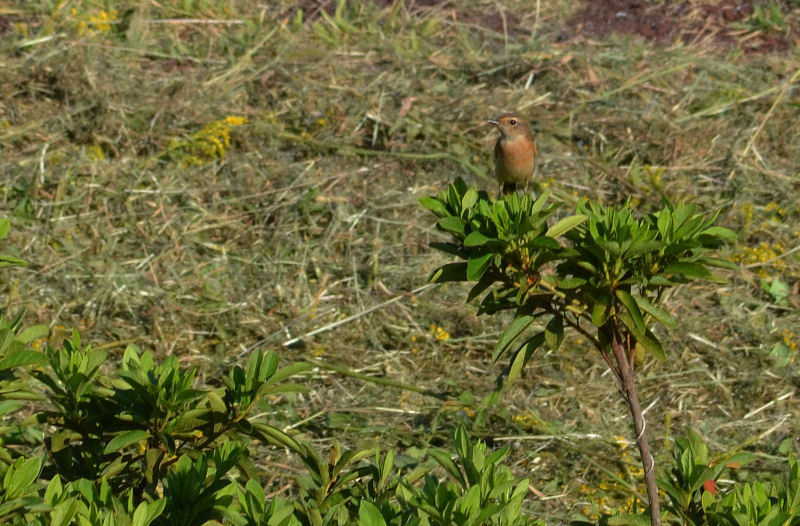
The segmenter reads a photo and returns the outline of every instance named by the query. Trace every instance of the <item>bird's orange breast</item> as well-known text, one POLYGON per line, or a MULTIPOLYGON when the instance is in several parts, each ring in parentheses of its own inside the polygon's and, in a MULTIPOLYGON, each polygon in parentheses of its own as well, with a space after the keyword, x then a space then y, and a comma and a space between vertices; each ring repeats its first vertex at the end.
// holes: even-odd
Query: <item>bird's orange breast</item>
POLYGON ((523 136, 511 140, 502 138, 497 141, 495 148, 495 160, 497 176, 501 183, 506 181, 521 182, 526 181, 532 177, 535 167, 535 160, 537 153, 535 142, 523 136))

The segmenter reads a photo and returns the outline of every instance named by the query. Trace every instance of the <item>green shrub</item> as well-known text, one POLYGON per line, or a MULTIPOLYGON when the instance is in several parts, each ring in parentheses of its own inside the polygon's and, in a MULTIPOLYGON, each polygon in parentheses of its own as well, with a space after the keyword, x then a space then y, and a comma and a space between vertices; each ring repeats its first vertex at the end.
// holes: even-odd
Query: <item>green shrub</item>
POLYGON ((497 201, 459 179, 436 197, 422 198, 421 203, 438 217, 437 226, 452 239, 434 246, 463 260, 440 267, 431 277, 433 282, 464 281, 474 282, 467 301, 483 295, 478 308, 479 315, 514 309, 513 319, 496 344, 493 359, 509 355, 508 381, 514 380, 539 347, 559 349, 568 328, 588 338, 613 373, 631 413, 643 466, 653 526, 661 523, 655 467, 645 431, 646 427, 634 380, 634 370, 646 353, 664 361, 666 355, 652 327, 658 323, 673 328, 677 322, 661 305, 666 289, 697 279, 721 281, 709 267, 735 267, 708 254, 735 236, 730 230, 713 225, 717 216, 705 217, 693 205, 664 203, 663 210, 639 219, 635 217, 629 206, 609 207, 590 201, 580 201, 574 213, 547 226, 559 206, 549 202, 547 192, 535 200, 531 195, 511 194, 497 201))

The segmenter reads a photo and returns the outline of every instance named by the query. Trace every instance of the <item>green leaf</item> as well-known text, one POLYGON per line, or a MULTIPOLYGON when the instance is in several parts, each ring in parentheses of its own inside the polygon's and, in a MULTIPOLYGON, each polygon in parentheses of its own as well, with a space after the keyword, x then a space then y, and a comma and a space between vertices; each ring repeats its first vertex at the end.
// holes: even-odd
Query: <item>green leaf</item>
POLYGON ((692 250, 699 247, 699 243, 683 240, 685 241, 676 241, 665 246, 662 250, 663 256, 672 256, 685 257, 689 255, 692 250))
POLYGON ((0 240, 4 239, 7 235, 10 229, 11 223, 10 218, 0 218, 0 240))
POLYGON ((703 510, 706 511, 712 506, 713 506, 716 501, 715 497, 711 492, 707 491, 703 491, 701 498, 701 505, 703 510))
POLYGON ((394 460, 395 458, 393 450, 389 449, 386 453, 382 461, 378 463, 380 475, 379 476, 379 485, 383 486, 389 478, 392 472, 394 465, 394 460))
POLYGON ((149 526, 154 520, 160 516, 165 508, 167 501, 165 497, 151 502, 144 501, 139 504, 134 512, 132 526, 149 526))
POLYGON ((661 235, 662 239, 670 240, 670 236, 667 234, 671 234, 672 228, 672 215, 668 209, 664 209, 658 214, 657 223, 657 227, 661 235))
POLYGON ((725 458, 725 466, 732 468, 738 468, 746 465, 756 461, 759 457, 753 453, 749 452, 741 452, 725 458))
POLYGON ((495 205, 492 210, 492 220, 501 234, 505 232, 509 229, 511 220, 508 212, 502 202, 495 202, 495 205))
POLYGON ((570 290, 581 286, 587 283, 587 279, 576 277, 568 277, 559 281, 557 285, 558 288, 566 290, 570 290))
MULTIPOLYGON (((467 430, 466 429, 463 424, 459 424, 453 429, 451 434, 453 442, 453 447, 459 459, 463 461, 464 464, 471 464, 472 456, 474 449, 467 430)), ((468 469, 474 466, 466 466, 468 469)))
POLYGON ((447 202, 451 209, 456 210, 460 215, 461 207, 461 197, 463 197, 463 191, 460 192, 459 189, 462 186, 456 181, 448 187, 447 192, 447 202))
POLYGON ((546 344, 552 349, 557 350, 560 346, 564 337, 563 317, 559 314, 555 314, 551 319, 546 326, 544 335, 546 344))
POLYGON ((51 451, 58 452, 67 447, 74 441, 80 441, 83 437, 80 433, 68 430, 61 430, 53 432, 51 439, 51 451))
POLYGON ((466 193, 468 188, 466 183, 462 177, 458 176, 450 186, 450 187, 456 191, 458 195, 462 195, 466 193))
POLYGON ((30 350, 21 350, 10 354, 0 361, 0 370, 4 370, 12 368, 34 364, 43 364, 47 362, 47 357, 42 353, 30 350))
POLYGON ((545 333, 539 332, 524 343, 514 355, 511 360, 507 379, 507 383, 511 383, 517 379, 521 373, 522 368, 526 365, 533 355, 535 351, 545 343, 545 333))
POLYGON ((434 241, 429 243, 430 247, 448 254, 459 256, 462 254, 462 248, 460 244, 449 242, 440 242, 434 241))
POLYGON ((453 216, 447 216, 441 218, 438 222, 439 227, 444 230, 461 236, 465 236, 465 230, 466 222, 459 217, 453 216))
POLYGON ((63 493, 63 485, 61 481, 60 475, 56 474, 49 482, 46 489, 44 496, 44 500, 48 505, 53 506, 59 499, 63 493))
POLYGON ((473 231, 464 239, 463 244, 466 247, 473 247, 482 246, 488 243, 493 242, 499 241, 495 238, 489 237, 478 231, 473 231))
POLYGON ((624 513, 621 513, 607 518, 607 524, 610 526, 650 526, 651 521, 649 516, 624 513))
POLYGON ((779 342, 770 350, 769 357, 773 359, 775 363, 775 366, 781 368, 790 365, 796 357, 797 351, 792 351, 790 347, 783 342, 779 342))
POLYGON ((30 486, 39 475, 43 461, 42 457, 36 456, 28 458, 20 458, 15 461, 13 465, 9 466, 3 479, 3 487, 6 489, 5 500, 11 500, 26 493, 30 490, 36 490, 30 486))
POLYGON ((687 219, 675 233, 676 239, 690 239, 694 237, 698 229, 703 227, 703 217, 698 215, 687 219))
POLYGON ((686 262, 676 262, 668 265, 664 268, 664 272, 668 274, 675 274, 690 278, 694 278, 707 279, 712 277, 711 272, 704 266, 698 263, 686 262))
POLYGON ((468 260, 466 273, 468 281, 478 281, 483 275, 490 264, 495 254, 491 253, 487 253, 470 259, 468 260))
POLYGON ((637 296, 635 299, 641 310, 642 310, 651 315, 654 319, 668 327, 675 327, 677 323, 673 316, 667 311, 654 305, 645 297, 641 296, 637 296))
POLYGON ((478 200, 478 193, 475 187, 470 187, 463 196, 462 201, 462 211, 472 208, 476 204, 478 200))
POLYGON ((426 196, 419 199, 419 204, 425 208, 431 211, 439 217, 443 217, 449 215, 449 212, 445 203, 433 197, 426 196))
POLYGON ((623 289, 617 289, 615 293, 620 302, 623 304, 631 316, 637 331, 641 333, 645 332, 645 325, 643 317, 636 301, 630 293, 623 289))
POLYGON ((359 515, 358 526, 386 526, 386 523, 380 511, 376 506, 365 499, 362 499, 359 506, 359 515))
POLYGON ((589 303, 592 307, 592 323, 597 327, 603 326, 606 322, 610 314, 611 306, 611 297, 603 293, 599 293, 590 296, 591 301, 589 303))
POLYGON ((656 286, 660 286, 667 287, 679 284, 666 278, 662 276, 652 276, 649 280, 649 284, 656 286))
POLYGON ((701 231, 699 235, 706 235, 726 239, 735 239, 738 237, 736 233, 728 228, 717 226, 713 226, 701 231))
POLYGON ((713 267, 726 269, 731 270, 736 270, 740 267, 738 265, 730 261, 724 259, 709 257, 703 257, 698 260, 701 264, 713 267))
POLYGON ((538 236, 526 244, 532 248, 541 248, 555 250, 560 248, 561 246, 556 240, 550 237, 544 236, 538 236))
MULTIPOLYGON (((467 300, 467 304, 480 295, 496 281, 496 277, 486 274, 472 287, 469 293, 466 302, 467 300)), ((466 278, 466 271, 464 275, 466 278)))
MULTIPOLYGON (((477 484, 469 488, 463 495, 460 500, 461 500, 459 508, 461 509, 465 516, 473 517, 481 511, 481 488, 477 484)), ((482 524, 476 521, 475 524, 482 524)))
POLYGON ((434 283, 439 283, 457 281, 467 281, 467 263, 460 262, 458 263, 451 263, 444 265, 433 272, 427 281, 434 283))
POLYGON ((466 486, 466 482, 461 471, 452 459, 449 452, 441 449, 432 449, 428 451, 428 455, 434 458, 434 459, 448 474, 462 486, 466 486))
POLYGON ((577 266, 588 271, 593 274, 597 274, 599 272, 598 271, 597 267, 590 262, 582 260, 579 260, 575 262, 577 266))
POLYGON ((46 325, 37 325, 28 327, 20 332, 16 337, 17 340, 27 344, 37 339, 47 336, 49 333, 49 327, 46 325))
POLYGON ((546 202, 552 194, 551 190, 547 189, 540 195, 532 205, 530 211, 531 216, 537 215, 543 207, 546 202))
POLYGON ((138 429, 128 431, 121 434, 109 441, 104 450, 104 453, 108 454, 122 449, 130 445, 144 440, 151 435, 145 430, 138 429))
POLYGON ((0 267, 19 266, 27 266, 27 261, 23 260, 7 254, 0 254, 0 267))
POLYGON ((78 510, 78 501, 76 497, 71 497, 56 505, 50 512, 50 526, 66 526, 70 524, 74 516, 78 510))
POLYGON ((621 252, 621 248, 619 243, 615 241, 598 241, 597 244, 603 251, 607 253, 615 256, 619 256, 621 252))
POLYGON ((509 346, 535 319, 535 317, 531 315, 520 315, 515 318, 502 334, 498 342, 495 347, 491 360, 495 361, 501 357, 507 350, 509 346))
POLYGON ((588 216, 581 214, 566 217, 558 221, 556 224, 549 228, 545 235, 552 238, 555 238, 565 233, 586 221, 588 216))
POLYGON ((696 207, 694 205, 683 203, 679 203, 678 205, 672 212, 674 229, 676 232, 686 225, 683 224, 692 216, 696 207))
POLYGON ((666 355, 660 342, 656 336, 648 328, 643 335, 637 335, 637 342, 645 351, 653 356, 658 360, 662 362, 666 360, 666 355))
POLYGON ((649 241, 644 241, 633 243, 626 253, 627 256, 632 257, 638 256, 644 254, 648 252, 654 252, 659 250, 663 246, 663 242, 659 241, 651 240, 647 240, 649 241))

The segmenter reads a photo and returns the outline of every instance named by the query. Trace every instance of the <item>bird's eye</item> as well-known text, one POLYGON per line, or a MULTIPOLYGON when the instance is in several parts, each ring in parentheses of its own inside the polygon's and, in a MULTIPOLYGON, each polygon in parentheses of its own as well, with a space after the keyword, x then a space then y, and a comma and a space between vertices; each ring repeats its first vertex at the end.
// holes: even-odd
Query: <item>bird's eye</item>
POLYGON ((513 119, 512 118, 509 122, 510 125, 512 126, 516 126, 517 124, 517 120, 513 119))

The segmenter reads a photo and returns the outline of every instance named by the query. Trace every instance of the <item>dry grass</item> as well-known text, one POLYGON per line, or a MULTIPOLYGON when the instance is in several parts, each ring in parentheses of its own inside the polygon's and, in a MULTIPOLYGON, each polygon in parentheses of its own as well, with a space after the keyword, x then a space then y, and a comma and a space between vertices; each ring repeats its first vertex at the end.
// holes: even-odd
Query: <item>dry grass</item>
MULTIPOLYGON (((446 260, 426 245, 440 237, 417 202, 460 175, 494 190, 489 170, 492 132, 483 122, 504 109, 531 115, 541 147, 540 184, 570 202, 585 196, 615 203, 629 198, 643 212, 659 204, 661 194, 721 210, 724 224, 742 233, 727 255, 743 265, 724 287, 699 284, 682 289, 667 302, 683 326, 667 335, 668 363, 648 363, 640 374, 641 395, 649 414, 649 433, 661 459, 669 454, 671 437, 692 425, 718 449, 744 447, 760 453, 768 470, 798 435, 797 364, 781 364, 776 353, 793 360, 800 335, 798 317, 800 181, 800 52, 797 48, 752 55, 738 45, 765 28, 742 26, 732 42, 652 43, 628 35, 558 41, 574 14, 570 2, 542 2, 538 14, 511 0, 484 2, 348 2, 337 14, 334 2, 40 2, 0 6, 0 174, 0 210, 14 219, 10 243, 31 266, 2 274, 3 307, 13 313, 26 308, 29 322, 51 324, 54 342, 76 326, 85 340, 120 352, 129 344, 177 355, 209 381, 256 345, 281 350, 287 361, 310 358, 445 394, 444 399, 374 384, 320 368, 306 395, 264 409, 316 440, 334 435, 350 443, 377 439, 388 448, 440 442, 455 421, 481 422, 474 433, 513 447, 516 468, 533 479, 531 508, 556 524, 585 504, 598 504, 597 487, 620 505, 636 492, 635 459, 618 463, 616 434, 630 437, 624 406, 600 360, 574 337, 560 353, 541 353, 519 381, 495 402, 487 398, 502 367, 488 358, 504 319, 476 318, 458 286, 418 290, 431 270, 446 260), (782 297, 763 290, 777 279, 789 287, 782 297), (344 320, 332 329, 305 335, 344 320)), ((794 28, 799 8, 786 4, 786 22, 794 28)))

